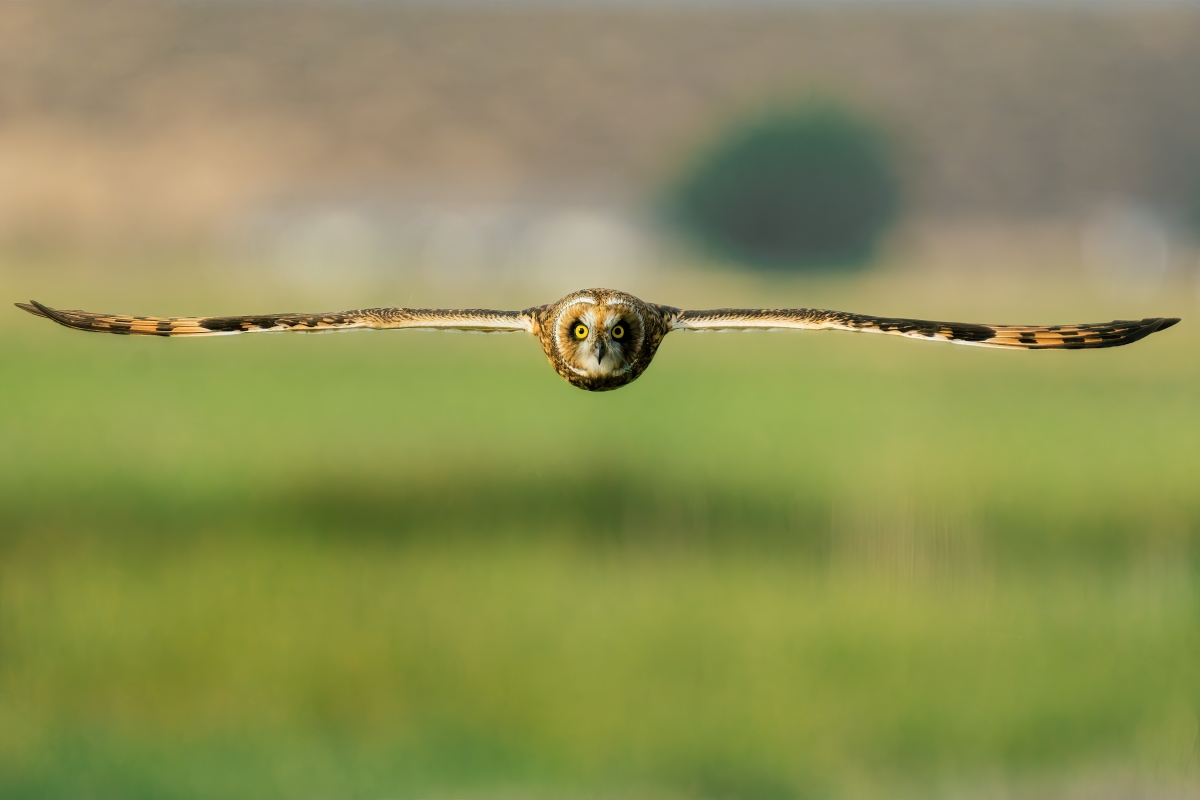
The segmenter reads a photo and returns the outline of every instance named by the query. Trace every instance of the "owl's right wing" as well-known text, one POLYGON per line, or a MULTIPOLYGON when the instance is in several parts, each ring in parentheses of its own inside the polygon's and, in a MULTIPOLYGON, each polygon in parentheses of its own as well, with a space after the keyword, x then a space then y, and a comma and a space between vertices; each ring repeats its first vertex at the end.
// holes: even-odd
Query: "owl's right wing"
POLYGON ((94 313, 77 310, 57 310, 34 301, 30 304, 16 303, 20 309, 77 330, 118 334, 174 337, 223 335, 251 332, 276 332, 280 331, 321 332, 360 329, 423 329, 489 332, 532 332, 531 309, 523 311, 504 311, 481 309, 440 309, 372 308, 326 313, 289 313, 257 315, 197 317, 160 317, 94 313))
POLYGON ((1128 344, 1178 323, 1179 318, 1150 318, 1139 320, 1120 320, 1104 323, 1048 326, 990 325, 873 316, 818 309, 715 309, 711 310, 680 310, 670 315, 670 330, 828 329, 884 333, 928 340, 943 341, 980 346, 1017 349, 1075 349, 1111 347, 1128 344))

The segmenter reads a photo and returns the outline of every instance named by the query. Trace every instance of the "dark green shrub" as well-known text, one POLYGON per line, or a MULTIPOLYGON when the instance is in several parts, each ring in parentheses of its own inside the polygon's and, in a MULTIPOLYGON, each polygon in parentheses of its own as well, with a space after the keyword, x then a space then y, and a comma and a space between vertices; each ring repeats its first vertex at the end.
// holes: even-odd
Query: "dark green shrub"
POLYGON ((880 237, 895 216, 899 191, 887 138, 879 129, 828 104, 813 104, 790 110, 771 112, 737 128, 695 162, 690 171, 673 187, 668 201, 671 218, 695 240, 718 256, 754 266, 777 268, 801 268, 858 265, 870 258, 880 237))

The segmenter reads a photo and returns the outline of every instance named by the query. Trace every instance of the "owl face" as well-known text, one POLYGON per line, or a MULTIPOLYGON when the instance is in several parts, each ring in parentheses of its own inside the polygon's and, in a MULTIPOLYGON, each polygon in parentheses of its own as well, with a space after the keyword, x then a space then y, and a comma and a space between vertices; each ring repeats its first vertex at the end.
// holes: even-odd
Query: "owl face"
POLYGON ((542 339, 547 355, 559 374, 576 386, 594 391, 618 388, 635 379, 644 368, 657 345, 658 337, 648 337, 646 304, 632 296, 608 290, 589 290, 569 295, 551 308, 545 318, 542 339))
POLYGON ((555 325, 556 342, 565 361, 578 375, 594 378, 605 378, 621 374, 631 368, 634 356, 640 348, 644 332, 640 319, 633 309, 618 302, 601 304, 581 300, 566 307, 555 325))

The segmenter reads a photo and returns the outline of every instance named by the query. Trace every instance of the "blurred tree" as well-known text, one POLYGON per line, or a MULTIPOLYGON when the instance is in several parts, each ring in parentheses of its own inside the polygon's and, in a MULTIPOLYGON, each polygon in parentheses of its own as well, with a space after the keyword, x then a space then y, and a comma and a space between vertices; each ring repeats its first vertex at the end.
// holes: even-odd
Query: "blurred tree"
POLYGON ((870 259, 879 239, 895 217, 898 203, 898 184, 887 137, 880 128, 829 103, 810 103, 797 108, 773 111, 739 125, 699 157, 671 189, 668 200, 670 217, 692 238, 721 257, 756 267, 790 269, 858 266, 870 259))

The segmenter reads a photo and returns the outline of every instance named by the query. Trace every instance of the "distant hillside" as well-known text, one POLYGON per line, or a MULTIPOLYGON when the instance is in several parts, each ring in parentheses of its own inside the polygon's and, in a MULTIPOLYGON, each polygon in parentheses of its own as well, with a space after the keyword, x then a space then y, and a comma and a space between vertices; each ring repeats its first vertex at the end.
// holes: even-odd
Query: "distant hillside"
POLYGON ((200 231, 264 205, 342 197, 460 198, 591 197, 630 203, 642 197, 724 122, 767 101, 816 94, 838 97, 889 125, 901 146, 912 206, 919 212, 1024 215, 1069 213, 1112 192, 1170 205, 1181 203, 1200 167, 1200 9, 1102 10, 874 8, 765 11, 634 9, 511 11, 406 9, 383 5, 91 2, 82 3, 0 3, 0 232, 200 231))

